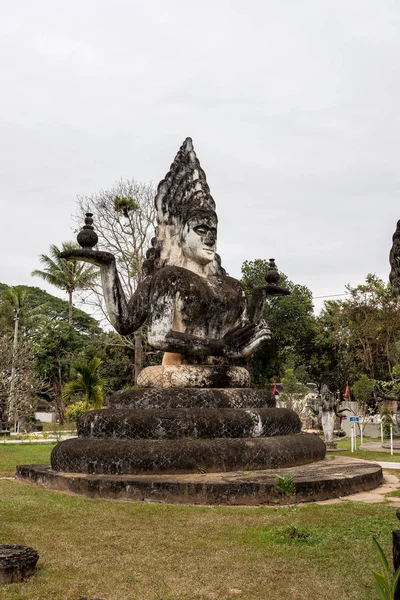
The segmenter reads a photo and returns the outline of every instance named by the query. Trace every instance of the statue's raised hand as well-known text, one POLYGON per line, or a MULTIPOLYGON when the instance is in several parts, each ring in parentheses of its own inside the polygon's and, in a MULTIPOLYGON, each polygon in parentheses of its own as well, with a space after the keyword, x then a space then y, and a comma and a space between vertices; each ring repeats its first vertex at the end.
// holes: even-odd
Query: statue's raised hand
POLYGON ((223 347, 223 355, 228 358, 240 358, 249 356, 258 350, 264 343, 270 339, 270 331, 265 321, 262 320, 257 323, 250 322, 246 322, 234 328, 223 337, 224 346, 223 347))
POLYGON ((114 255, 109 252, 95 250, 87 248, 81 248, 60 253, 60 257, 64 259, 70 260, 81 261, 89 263, 100 267, 104 267, 115 263, 115 259, 114 255))

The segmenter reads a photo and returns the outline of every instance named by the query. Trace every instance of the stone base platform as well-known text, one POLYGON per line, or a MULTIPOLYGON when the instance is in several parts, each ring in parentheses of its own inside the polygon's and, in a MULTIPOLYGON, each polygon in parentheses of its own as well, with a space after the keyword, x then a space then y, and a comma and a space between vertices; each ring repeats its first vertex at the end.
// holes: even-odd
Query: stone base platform
POLYGON ((46 465, 23 465, 17 467, 16 478, 42 487, 80 494, 95 498, 103 498, 136 501, 159 502, 178 504, 223 505, 235 505, 290 504, 335 498, 377 488, 383 481, 382 468, 377 464, 347 457, 329 456, 324 460, 305 465, 274 470, 225 472, 196 474, 89 475, 85 474, 56 472, 46 465), (280 494, 276 484, 276 475, 292 477, 296 487, 295 495, 288 497, 280 494))

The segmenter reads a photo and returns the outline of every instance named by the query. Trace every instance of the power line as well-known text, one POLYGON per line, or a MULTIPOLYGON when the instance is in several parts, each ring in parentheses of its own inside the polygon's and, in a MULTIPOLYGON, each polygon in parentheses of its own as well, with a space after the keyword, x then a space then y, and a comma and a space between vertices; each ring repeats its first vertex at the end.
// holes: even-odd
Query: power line
POLYGON ((351 295, 349 294, 351 293, 347 292, 346 293, 330 295, 315 297, 312 298, 313 300, 318 299, 329 298, 334 297, 338 297, 347 295, 351 295))

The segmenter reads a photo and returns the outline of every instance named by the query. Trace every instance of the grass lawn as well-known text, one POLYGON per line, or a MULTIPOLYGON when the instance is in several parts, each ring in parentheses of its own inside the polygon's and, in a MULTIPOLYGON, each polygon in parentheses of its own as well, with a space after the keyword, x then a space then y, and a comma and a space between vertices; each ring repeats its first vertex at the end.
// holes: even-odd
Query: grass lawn
MULTIPOLYGON (((63 494, 3 479, 0 483, 0 543, 19 543, 33 546, 41 554, 36 575, 24 583, 0 586, 0 600, 77 600, 81 597, 115 600, 221 600, 233 598, 244 600, 375 600, 370 568, 380 569, 373 550, 370 536, 375 534, 390 556, 391 530, 399 527, 394 508, 385 504, 367 504, 348 502, 331 505, 308 505, 271 508, 201 507, 108 501, 63 494)), ((51 446, 33 444, 24 446, 0 446, 0 473, 12 475, 17 463, 48 463, 51 446)))
MULTIPOLYGON (((15 468, 17 464, 49 464, 51 451, 55 444, 49 444, 32 443, 30 444, 0 444, 0 477, 11 477, 15 476, 15 468)), ((0 595, 0 600, 4 600, 3 599, 0 595)))
MULTIPOLYGON (((351 456, 355 458, 360 458, 366 460, 376 461, 383 462, 400 462, 400 453, 395 451, 392 457, 390 451, 386 452, 373 451, 361 450, 358 449, 353 453, 351 453, 351 442, 350 437, 336 439, 335 440, 339 448, 344 448, 347 450, 344 452, 340 452, 340 456, 351 456)), ((364 443, 369 442, 380 442, 380 438, 364 438, 363 441, 364 443)), ((358 436, 357 441, 357 449, 360 444, 360 439, 358 436)))

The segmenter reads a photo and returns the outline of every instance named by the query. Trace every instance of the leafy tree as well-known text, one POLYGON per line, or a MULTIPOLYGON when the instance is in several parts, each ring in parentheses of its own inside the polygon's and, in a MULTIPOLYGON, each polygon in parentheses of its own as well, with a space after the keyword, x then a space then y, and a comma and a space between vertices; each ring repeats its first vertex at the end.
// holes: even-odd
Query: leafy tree
POLYGON ((94 356, 89 362, 78 361, 73 364, 76 374, 76 378, 64 386, 63 397, 64 402, 68 404, 74 396, 84 394, 84 403, 86 407, 92 406, 95 408, 101 408, 103 404, 104 399, 102 390, 105 382, 103 378, 99 375, 98 370, 102 362, 100 358, 94 356))
POLYGON ((84 312, 74 308, 74 321, 72 327, 68 321, 68 305, 66 301, 51 296, 46 294, 47 302, 37 307, 35 319, 26 334, 30 341, 36 371, 42 383, 41 392, 41 397, 54 401, 58 417, 62 424, 64 417, 64 403, 62 399, 62 390, 69 377, 70 362, 73 357, 84 357, 87 348, 91 347, 93 340, 102 332, 95 320, 84 312))
POLYGON ((394 368, 398 360, 398 350, 397 345, 400 338, 400 308, 390 286, 372 274, 368 274, 364 284, 355 287, 347 286, 349 296, 344 300, 326 302, 324 309, 316 321, 317 327, 315 365, 320 371, 324 370, 335 380, 334 387, 343 389, 346 379, 353 383, 364 374, 375 380, 395 382, 396 376, 394 368))
POLYGON ((64 422, 64 417, 65 407, 62 398, 63 387, 69 376, 69 358, 78 350, 82 349, 82 336, 78 334, 74 328, 64 321, 55 322, 43 314, 37 321, 35 331, 31 334, 32 344, 32 352, 35 364, 36 371, 42 382, 42 393, 47 394, 54 402, 58 418, 61 424, 64 422))
MULTIPOLYGON (((69 324, 70 311, 68 302, 52 295, 37 287, 25 286, 10 287, 0 283, 0 337, 6 336, 10 340, 15 326, 13 307, 19 307, 18 348, 22 343, 25 354, 21 365, 26 364, 27 354, 34 374, 34 386, 36 395, 43 400, 54 403, 60 423, 64 418, 64 403, 62 399, 62 390, 69 377, 69 357, 84 359, 102 332, 96 320, 81 310, 73 308, 73 325, 69 324)), ((10 395, 11 370, 1 385, 0 411, 5 415, 10 403, 10 397, 5 402, 4 395, 6 389, 10 395)), ((15 371, 17 375, 24 370, 29 374, 29 368, 22 369, 19 362, 22 354, 16 352, 15 371)), ((13 397, 19 402, 19 398, 26 397, 20 395, 21 377, 19 377, 13 397)), ((114 366, 118 372, 117 359, 114 366)), ((129 368, 132 372, 132 360, 129 368)), ((89 358, 96 354, 92 353, 89 358)))
POLYGON ((63 242, 61 250, 54 244, 50 246, 50 255, 41 254, 39 259, 43 266, 43 270, 36 269, 32 273, 33 276, 38 276, 49 283, 68 293, 68 302, 69 308, 68 321, 71 326, 73 319, 73 295, 75 291, 90 288, 95 282, 98 276, 94 267, 81 262, 69 261, 60 258, 60 253, 65 252, 79 247, 71 242, 63 242))
POLYGON ((369 378, 366 374, 361 374, 352 386, 353 397, 359 403, 359 411, 363 417, 362 424, 359 422, 359 428, 364 429, 367 423, 367 422, 375 411, 376 405, 374 394, 375 383, 373 379, 369 378))
MULTIPOLYGON (((252 359, 252 371, 254 384, 263 385, 272 378, 281 379, 286 368, 293 368, 304 379, 308 378, 309 365, 314 352, 315 318, 313 313, 312 292, 305 286, 293 283, 285 274, 281 273, 279 285, 292 291, 290 296, 271 296, 267 298, 263 316, 271 328, 272 338, 269 344, 259 351, 252 359)), ((268 261, 263 259, 257 259, 253 261, 245 261, 242 266, 242 280, 246 293, 250 300, 253 287, 266 285, 265 276, 268 269, 268 261)))
POLYGON ((282 376, 283 391, 280 396, 280 399, 284 401, 286 407, 296 411, 300 415, 306 407, 306 402, 305 397, 308 392, 308 387, 298 380, 293 369, 289 368, 286 369, 283 378, 282 376))
POLYGON ((374 394, 374 390, 375 382, 366 375, 362 374, 354 383, 352 386, 353 395, 356 401, 362 406, 367 405, 373 402, 374 394))
MULTIPOLYGON (((25 295, 24 306, 20 305, 19 324, 20 330, 25 334, 29 335, 31 331, 35 329, 37 320, 41 315, 45 315, 50 319, 54 321, 63 321, 68 323, 69 319, 69 305, 67 301, 52 295, 38 287, 22 285, 12 288, 4 284, 0 283, 0 333, 8 333, 14 331, 14 305, 10 300, 10 294, 11 290, 16 290, 25 295)), ((82 310, 73 307, 73 328, 84 335, 93 335, 101 332, 98 322, 92 317, 82 310)))
POLYGON ((337 340, 336 335, 337 322, 340 318, 340 303, 333 301, 326 301, 324 308, 315 320, 314 348, 310 360, 310 372, 311 380, 320 384, 325 383, 329 389, 336 390, 340 390, 349 375, 349 369, 346 358, 345 345, 337 340))

